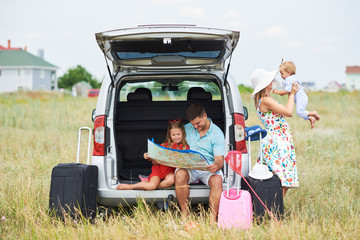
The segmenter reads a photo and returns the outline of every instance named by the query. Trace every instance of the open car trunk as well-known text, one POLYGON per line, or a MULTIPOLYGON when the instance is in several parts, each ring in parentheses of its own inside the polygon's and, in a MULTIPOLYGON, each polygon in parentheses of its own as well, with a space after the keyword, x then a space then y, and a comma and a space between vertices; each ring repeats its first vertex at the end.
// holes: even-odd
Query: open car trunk
POLYGON ((178 79, 168 79, 156 82, 160 86, 147 88, 153 84, 145 84, 146 81, 142 80, 138 82, 123 80, 117 87, 117 92, 115 108, 114 123, 117 158, 117 177, 121 183, 140 181, 139 175, 150 175, 151 171, 152 163, 144 159, 143 155, 147 150, 147 139, 153 139, 156 143, 161 144, 165 139, 169 119, 181 119, 184 124, 189 123, 186 119, 186 110, 188 106, 194 103, 199 103, 203 105, 209 118, 224 131, 225 121, 224 103, 223 103, 217 80, 214 76, 210 77, 199 77, 200 81, 193 80, 194 76, 189 77, 185 76, 178 79), (157 89, 158 89, 168 97, 158 97, 157 89), (174 88, 179 90, 173 92, 174 88), (186 81, 182 81, 185 77, 186 81))
POLYGON ((117 30, 96 33, 96 39, 99 46, 108 59, 112 61, 114 70, 119 68, 119 71, 125 71, 139 69, 172 69, 176 68, 199 69, 204 69, 209 68, 219 70, 223 70, 225 61, 231 54, 237 45, 239 38, 239 32, 227 30, 207 28, 185 25, 156 25, 152 26, 140 26, 136 28, 121 29, 117 30))

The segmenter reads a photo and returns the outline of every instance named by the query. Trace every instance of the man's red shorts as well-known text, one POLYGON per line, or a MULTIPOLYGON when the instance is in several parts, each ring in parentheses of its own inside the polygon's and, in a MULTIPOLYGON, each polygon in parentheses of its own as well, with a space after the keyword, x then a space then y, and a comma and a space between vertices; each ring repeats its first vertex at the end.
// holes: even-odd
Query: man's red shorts
POLYGON ((152 172, 148 178, 149 182, 152 176, 156 176, 160 177, 161 180, 163 180, 167 174, 172 173, 174 173, 175 169, 175 168, 159 164, 160 165, 153 165, 152 168, 152 172))

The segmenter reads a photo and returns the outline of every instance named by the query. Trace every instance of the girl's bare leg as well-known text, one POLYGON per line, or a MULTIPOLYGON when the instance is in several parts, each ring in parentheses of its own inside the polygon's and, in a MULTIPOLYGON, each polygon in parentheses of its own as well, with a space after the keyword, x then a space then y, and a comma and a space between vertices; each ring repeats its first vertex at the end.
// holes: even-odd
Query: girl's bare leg
POLYGON ((152 190, 156 189, 159 185, 161 180, 160 177, 156 176, 152 176, 154 177, 151 177, 150 181, 146 182, 141 182, 134 184, 119 184, 116 189, 119 190, 132 190, 136 189, 141 190, 152 190))
POLYGON ((167 188, 173 186, 175 182, 175 178, 174 173, 170 173, 166 175, 163 181, 160 182, 159 187, 160 188, 167 188))

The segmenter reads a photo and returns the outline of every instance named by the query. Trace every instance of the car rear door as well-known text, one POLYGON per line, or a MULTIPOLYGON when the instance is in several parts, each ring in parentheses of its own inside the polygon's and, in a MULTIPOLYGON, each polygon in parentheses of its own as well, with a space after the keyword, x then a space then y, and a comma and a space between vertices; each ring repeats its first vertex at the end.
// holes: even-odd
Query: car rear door
POLYGON ((99 46, 108 59, 113 62, 113 67, 119 71, 148 70, 183 70, 187 69, 196 70, 201 69, 224 70, 224 63, 234 50, 239 40, 239 32, 229 30, 206 28, 202 28, 190 25, 157 25, 155 26, 140 26, 136 28, 130 28, 96 33, 96 39, 99 46))

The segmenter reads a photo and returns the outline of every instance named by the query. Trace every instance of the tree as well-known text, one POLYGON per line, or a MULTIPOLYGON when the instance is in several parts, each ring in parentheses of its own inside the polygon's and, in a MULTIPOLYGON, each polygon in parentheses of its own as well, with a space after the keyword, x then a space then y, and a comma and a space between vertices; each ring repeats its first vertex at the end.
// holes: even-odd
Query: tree
POLYGON ((94 88, 100 88, 101 84, 97 80, 97 79, 92 76, 85 68, 79 65, 78 65, 74 68, 72 68, 67 71, 63 76, 59 77, 58 82, 58 87, 61 88, 67 89, 71 89, 73 85, 79 82, 84 81, 88 83, 94 88))

